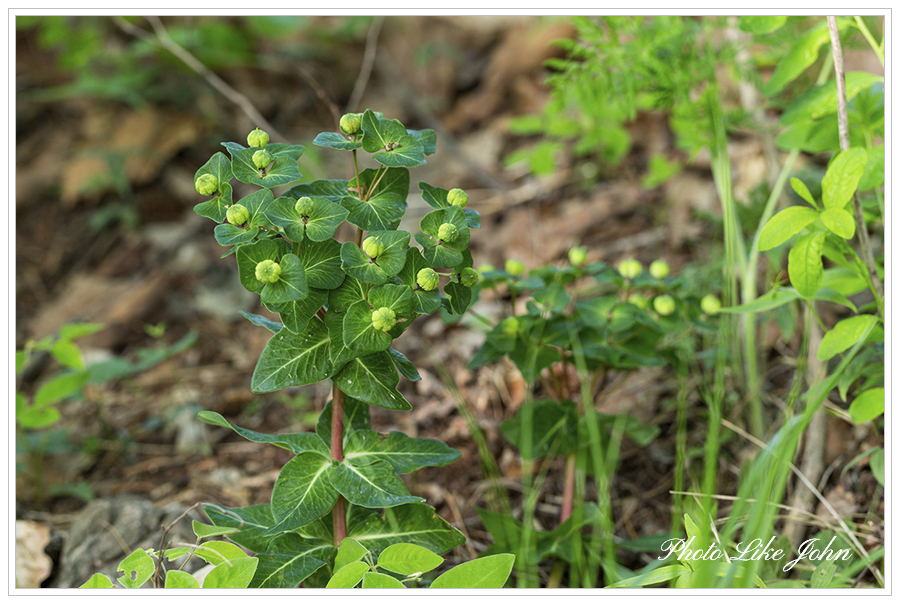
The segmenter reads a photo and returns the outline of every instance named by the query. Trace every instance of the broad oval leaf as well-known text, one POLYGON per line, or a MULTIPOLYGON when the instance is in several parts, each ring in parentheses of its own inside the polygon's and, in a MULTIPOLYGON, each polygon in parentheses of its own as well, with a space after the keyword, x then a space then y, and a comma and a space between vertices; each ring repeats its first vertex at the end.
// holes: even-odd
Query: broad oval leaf
POLYGON ((817 356, 820 360, 825 361, 850 348, 867 335, 876 324, 877 318, 872 315, 857 315, 840 321, 824 335, 817 351, 817 356))
POLYGON ((189 573, 175 569, 171 569, 166 572, 165 582, 164 587, 177 589, 200 588, 199 581, 189 573))
POLYGON ((117 570, 123 572, 124 576, 118 578, 119 582, 127 588, 138 588, 151 578, 155 570, 155 561, 145 549, 137 549, 124 559, 117 568, 117 570))
POLYGON ((404 589, 407 587, 395 578, 388 575, 376 572, 368 572, 363 576, 361 588, 366 589, 379 588, 390 589, 404 589))
POLYGON ((394 410, 408 410, 412 408, 408 401, 398 392, 396 387, 399 382, 399 376, 388 352, 380 352, 370 355, 351 359, 333 378, 334 382, 344 393, 365 403, 375 405, 394 410))
POLYGON ((779 29, 786 23, 787 16, 782 15, 778 16, 756 15, 745 15, 740 17, 739 26, 740 30, 749 33, 760 35, 770 33, 779 29))
POLYGON ((415 544, 399 543, 387 547, 378 558, 377 565, 381 568, 407 576, 416 573, 424 573, 434 569, 444 562, 442 557, 423 547, 415 544))
POLYGON ((330 478, 331 485, 352 504, 370 508, 384 508, 424 501, 424 499, 410 495, 403 482, 386 461, 379 461, 358 467, 349 460, 345 460, 342 464, 336 465, 330 478))
POLYGON ((857 424, 872 420, 884 414, 885 388, 870 388, 859 395, 850 404, 849 411, 852 421, 857 424))
POLYGON ((822 259, 822 251, 825 235, 825 231, 801 236, 790 251, 788 261, 788 273, 792 284, 801 296, 808 297, 815 295, 822 285, 824 274, 822 259))
POLYGON ((203 588, 208 589, 221 589, 225 588, 234 589, 243 589, 248 587, 253 579, 255 573, 260 560, 254 557, 247 557, 224 562, 218 565, 211 571, 206 576, 203 583, 203 588))
POLYGON ((326 588, 340 588, 345 589, 355 587, 362 579, 364 574, 369 570, 369 566, 366 562, 360 561, 355 561, 343 566, 334 572, 326 585, 326 588))
POLYGON ((354 538, 374 555, 379 555, 388 546, 395 543, 413 543, 427 548, 439 554, 447 551, 465 542, 465 536, 435 513, 435 509, 423 503, 416 503, 385 509, 383 513, 368 515, 358 522, 348 522, 348 536, 354 538))
POLYGON ((312 143, 319 146, 332 148, 340 150, 352 150, 362 147, 362 142, 349 140, 345 135, 335 132, 323 132, 316 136, 312 143))
POLYGON ((830 164, 822 181, 822 187, 823 205, 827 208, 844 208, 852 197, 857 188, 866 165, 868 156, 865 150, 858 147, 854 147, 838 154, 830 164))
POLYGON ((332 485, 335 467, 329 458, 317 452, 304 452, 291 459, 282 469, 273 487, 271 507, 272 514, 277 523, 265 532, 270 535, 303 526, 330 512, 338 496, 338 492, 332 485))
POLYGON ((440 589, 474 588, 487 589, 498 589, 503 587, 511 572, 515 559, 513 554, 503 553, 468 561, 453 568, 436 578, 430 587, 440 589))
POLYGON ((790 51, 779 63, 768 82, 763 87, 763 94, 768 97, 777 93, 802 73, 816 61, 820 48, 829 42, 829 32, 824 19, 796 41, 790 51))
POLYGON ((227 208, 232 202, 232 187, 229 182, 233 179, 232 163, 224 153, 218 152, 195 173, 195 180, 205 174, 215 175, 219 184, 219 189, 216 195, 210 199, 195 205, 193 209, 199 215, 220 223, 225 221, 227 208))
POLYGON ((790 182, 791 186, 795 193, 810 204, 813 208, 818 209, 816 202, 805 183, 797 177, 791 177, 790 182))
POLYGON ((799 206, 791 206, 779 212, 770 218, 761 231, 758 245, 759 251, 765 251, 781 245, 799 233, 807 226, 812 223, 818 218, 819 214, 811 208, 799 206))
POLYGON ((361 560, 368 552, 367 550, 354 539, 347 537, 341 541, 334 563, 333 568, 335 572, 348 564, 361 560))
POLYGON ((438 440, 423 438, 412 438, 400 432, 392 432, 387 436, 372 430, 359 430, 352 433, 346 443, 344 451, 345 459, 358 467, 381 460, 390 464, 396 474, 405 474, 427 466, 444 466, 458 459, 461 453, 438 440))
POLYGON ((853 218, 849 212, 843 208, 834 207, 827 208, 820 214, 823 224, 834 234, 844 239, 851 239, 855 233, 855 223, 853 218))
POLYGON ((326 456, 330 453, 327 446, 315 433, 298 433, 281 435, 265 434, 239 427, 232 423, 216 412, 203 410, 198 414, 198 418, 206 423, 230 429, 249 441, 274 445, 297 454, 307 451, 315 451, 326 456))
POLYGON ((289 387, 315 383, 329 377, 331 370, 328 358, 329 335, 324 323, 313 319, 302 333, 296 334, 284 329, 271 338, 262 353, 251 379, 251 390, 258 393, 275 391, 289 387))

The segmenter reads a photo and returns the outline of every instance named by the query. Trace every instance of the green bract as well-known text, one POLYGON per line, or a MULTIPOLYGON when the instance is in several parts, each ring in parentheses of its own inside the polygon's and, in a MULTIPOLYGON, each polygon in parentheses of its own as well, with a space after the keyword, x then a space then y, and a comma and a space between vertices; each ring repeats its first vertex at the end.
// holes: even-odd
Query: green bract
POLYGON ((255 148, 262 148, 266 146, 270 140, 268 133, 258 128, 250 132, 247 139, 248 145, 255 148))
POLYGON ((423 291, 432 291, 436 289, 439 283, 439 276, 432 268, 427 267, 418 271, 416 275, 416 283, 423 291))
POLYGON ((201 174, 195 181, 195 189, 199 194, 208 196, 216 194, 219 188, 218 180, 214 174, 201 174))
MULTIPOLYGON (((205 511, 221 535, 256 554, 246 570, 248 587, 352 586, 360 568, 350 537, 357 539, 392 572, 413 569, 403 557, 411 552, 426 562, 464 542, 463 534, 438 517, 420 497, 410 494, 400 476, 422 467, 446 465, 459 457, 459 452, 435 440, 412 438, 398 432, 386 436, 371 429, 369 407, 373 405, 396 411, 413 408, 398 389, 400 377, 421 379, 413 363, 391 345, 420 313, 463 314, 472 301, 469 246, 470 230, 481 226, 477 212, 449 204, 444 195, 435 209, 421 220, 419 233, 397 230, 406 212, 411 170, 436 151, 434 131, 410 129, 369 109, 363 114, 347 114, 341 121, 342 133, 320 133, 313 142, 335 153, 346 153, 352 180, 320 180, 299 184, 298 160, 304 150, 301 145, 271 144, 258 129, 248 136, 249 148, 233 142, 223 143, 231 157, 219 152, 197 172, 198 192, 216 196, 194 207, 197 213, 216 222, 215 237, 236 259, 241 286, 258 295, 263 306, 279 318, 243 313, 251 322, 272 332, 250 379, 249 389, 260 394, 330 380, 334 399, 325 405, 314 432, 280 435, 261 434, 235 426, 218 414, 203 411, 200 418, 253 441, 273 444, 294 454, 278 475, 269 504, 230 509, 210 505, 205 511), (439 276, 432 267, 451 268, 453 276, 443 296, 438 290, 439 276), (259 189, 233 202, 231 179, 259 189), (355 155, 370 153, 377 167, 359 171, 355 155), (331 414, 341 414, 343 421, 332 423, 331 414), (445 234, 454 241, 440 241, 441 226, 445 234), (272 190, 287 187, 276 197, 272 190), (428 548, 432 558, 418 550, 428 548)), ((396 586, 396 578, 364 571, 359 577, 365 587, 396 586)), ((188 578, 169 570, 173 585, 190 586, 188 578)), ((449 588, 466 582, 450 574, 444 581, 449 588)), ((419 183, 429 195, 446 190, 419 183)))
POLYGON ((272 260, 263 260, 256 265, 255 272, 256 279, 260 282, 270 284, 279 281, 282 270, 279 264, 272 260))
POLYGON ((373 311, 371 317, 373 326, 376 330, 386 332, 393 328, 396 323, 396 315, 394 311, 387 307, 382 307, 373 311))
POLYGON ((248 209, 244 206, 240 204, 236 204, 230 207, 229 207, 226 213, 226 218, 227 222, 233 225, 242 225, 248 222, 250 215, 248 209))

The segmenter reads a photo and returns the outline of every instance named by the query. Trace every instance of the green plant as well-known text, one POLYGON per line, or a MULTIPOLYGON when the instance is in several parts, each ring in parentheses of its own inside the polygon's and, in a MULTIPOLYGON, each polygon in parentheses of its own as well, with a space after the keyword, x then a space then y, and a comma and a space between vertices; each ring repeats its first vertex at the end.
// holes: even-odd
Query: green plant
POLYGON ((324 586, 338 569, 332 566, 346 537, 351 537, 375 557, 394 544, 406 543, 442 553, 462 543, 463 535, 439 517, 419 497, 410 495, 399 476, 425 466, 443 466, 459 458, 459 452, 436 440, 409 437, 397 431, 385 436, 370 429, 369 405, 395 410, 412 409, 398 389, 399 373, 411 380, 421 379, 412 362, 391 346, 417 316, 441 310, 462 315, 472 301, 470 229, 481 227, 478 213, 465 207, 462 193, 419 183, 424 199, 435 209, 423 217, 415 234, 398 229, 405 212, 410 180, 409 168, 421 165, 435 150, 436 135, 430 130, 407 130, 401 123, 370 110, 341 118, 340 131, 320 133, 312 143, 349 153, 351 176, 348 180, 321 180, 295 186, 277 198, 271 189, 300 180, 297 164, 303 146, 269 142, 255 130, 248 141, 262 148, 223 143, 232 158, 217 152, 195 175, 197 192, 213 196, 195 207, 196 213, 216 221, 215 238, 236 257, 240 283, 259 295, 263 305, 281 319, 243 313, 251 321, 273 332, 251 377, 251 391, 263 393, 331 379, 333 395, 319 417, 314 432, 278 435, 262 434, 236 426, 214 412, 200 412, 201 420, 233 430, 250 441, 270 443, 296 455, 282 468, 273 490, 271 503, 236 509, 205 508, 209 519, 218 527, 234 529, 227 538, 256 553, 259 562, 250 587, 324 586), (232 197, 232 178, 261 188, 236 202, 232 197), (369 153, 377 167, 359 170, 359 150, 369 153), (355 232, 342 244, 335 237, 346 222, 355 232))
POLYGON ((483 509, 478 512, 495 542, 485 553, 509 551, 518 553, 519 586, 535 586, 528 577, 545 558, 559 561, 550 583, 558 582, 565 563, 570 565, 569 585, 593 586, 597 580, 596 566, 601 563, 607 573, 616 574, 609 487, 618 462, 619 442, 626 435, 642 446, 650 443, 660 431, 625 414, 608 415, 597 412, 595 406, 614 395, 628 374, 641 368, 671 366, 681 375, 688 375, 690 354, 686 354, 690 334, 714 334, 715 324, 701 309, 700 299, 686 279, 669 277, 669 264, 657 259, 646 272, 636 259, 625 260, 615 269, 602 262, 588 263, 584 247, 571 249, 568 264, 542 266, 526 273, 520 262, 509 260, 504 271, 486 267, 480 287, 510 300, 509 314, 494 321, 478 316, 488 328, 485 341, 468 365, 472 369, 508 356, 528 384, 540 383, 547 398, 526 401, 513 417, 500 424, 502 433, 517 447, 523 459, 526 487, 525 515, 520 522, 507 514, 483 509), (543 532, 531 529, 534 510, 551 464, 544 462, 536 477, 531 468, 538 460, 559 456, 566 459, 562 506, 558 527, 543 532), (585 501, 585 480, 590 475, 597 483, 597 503, 585 501), (592 538, 581 534, 584 525, 597 528, 592 538), (570 385, 571 372, 578 376, 578 386, 570 385))

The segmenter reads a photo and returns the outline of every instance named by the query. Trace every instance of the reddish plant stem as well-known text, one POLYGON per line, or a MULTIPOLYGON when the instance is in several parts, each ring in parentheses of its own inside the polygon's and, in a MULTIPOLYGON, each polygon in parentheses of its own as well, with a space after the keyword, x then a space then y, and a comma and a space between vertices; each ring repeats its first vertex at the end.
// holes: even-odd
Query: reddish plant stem
MULTIPOLYGON (((339 462, 343 460, 343 393, 335 383, 333 389, 331 427, 331 459, 339 462)), ((335 546, 339 547, 343 539, 347 535, 345 503, 343 498, 340 494, 333 508, 333 529, 335 546)))
POLYGON ((560 524, 564 523, 572 514, 574 502, 574 493, 576 474, 576 453, 572 452, 567 455, 562 506, 560 517, 560 524))

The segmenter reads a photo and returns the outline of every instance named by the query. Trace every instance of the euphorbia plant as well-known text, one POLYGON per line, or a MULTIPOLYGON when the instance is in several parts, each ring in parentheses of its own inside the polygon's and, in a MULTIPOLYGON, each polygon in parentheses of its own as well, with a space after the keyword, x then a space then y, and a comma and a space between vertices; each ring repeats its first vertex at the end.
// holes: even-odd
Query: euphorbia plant
POLYGON ((250 441, 270 443, 295 453, 275 482, 270 504, 226 510, 211 506, 205 511, 215 525, 239 530, 228 534, 229 539, 257 553, 260 561, 250 587, 292 587, 302 583, 324 586, 341 542, 349 535, 375 556, 394 543, 415 544, 440 554, 463 542, 463 535, 439 517, 418 497, 410 495, 399 476, 425 466, 442 466, 459 458, 459 452, 436 440, 375 432, 370 428, 369 405, 404 411, 412 406, 397 389, 400 374, 411 380, 421 379, 416 369, 392 344, 418 316, 442 309, 461 315, 468 307, 477 277, 468 248, 471 228, 480 228, 479 214, 467 207, 466 193, 419 183, 424 200, 435 209, 423 217, 415 234, 397 229, 407 207, 411 168, 420 165, 436 150, 433 130, 407 130, 401 123, 370 110, 341 118, 340 131, 319 134, 312 143, 349 153, 349 180, 321 180, 296 186, 277 197, 272 189, 301 179, 297 165, 303 146, 269 142, 268 135, 257 129, 248 136, 249 148, 233 142, 223 143, 232 158, 217 152, 195 175, 195 190, 212 198, 195 206, 195 212, 216 222, 215 239, 235 255, 242 286, 260 295, 261 303, 281 320, 244 312, 249 321, 273 331, 251 378, 251 390, 261 393, 332 380, 332 400, 325 405, 314 432, 282 435, 262 434, 237 427, 217 413, 201 412, 203 421, 232 429, 250 441), (233 199, 232 179, 261 188, 239 200, 233 199), (371 154, 378 167, 359 170, 359 151, 371 154), (345 222, 353 226, 347 241, 335 239, 345 222))

